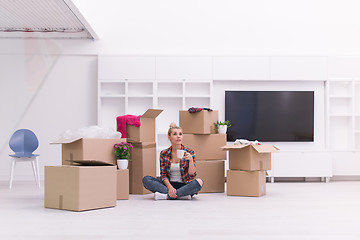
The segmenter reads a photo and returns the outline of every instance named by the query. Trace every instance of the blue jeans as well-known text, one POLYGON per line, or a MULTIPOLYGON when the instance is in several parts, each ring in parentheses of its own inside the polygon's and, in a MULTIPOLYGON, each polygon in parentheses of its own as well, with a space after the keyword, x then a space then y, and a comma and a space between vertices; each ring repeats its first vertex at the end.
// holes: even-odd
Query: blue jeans
MULTIPOLYGON (((178 197, 182 197, 184 196, 191 195, 191 196, 197 193, 201 190, 202 186, 199 184, 197 180, 193 180, 193 181, 186 183, 174 182, 170 182, 171 185, 176 189, 176 193, 178 197)), ((143 184, 145 188, 154 193, 157 192, 165 194, 168 194, 168 189, 162 181, 158 179, 151 176, 145 176, 143 179, 143 184)))

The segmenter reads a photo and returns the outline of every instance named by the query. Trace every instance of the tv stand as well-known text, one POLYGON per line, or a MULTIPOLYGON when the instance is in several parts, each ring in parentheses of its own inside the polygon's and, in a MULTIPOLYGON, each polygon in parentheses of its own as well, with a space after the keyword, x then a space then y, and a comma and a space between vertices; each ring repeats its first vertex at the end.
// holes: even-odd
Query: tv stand
POLYGON ((322 181, 329 182, 331 177, 333 176, 332 169, 332 159, 330 151, 322 150, 285 150, 281 151, 276 153, 272 153, 272 170, 268 172, 268 176, 273 184, 275 177, 320 177, 322 181))

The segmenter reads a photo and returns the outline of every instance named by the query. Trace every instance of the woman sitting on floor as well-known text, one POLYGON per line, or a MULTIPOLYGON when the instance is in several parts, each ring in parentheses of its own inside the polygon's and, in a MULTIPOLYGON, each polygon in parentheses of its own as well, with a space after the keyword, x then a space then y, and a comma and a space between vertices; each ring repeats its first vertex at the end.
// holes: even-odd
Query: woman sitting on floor
POLYGON ((195 156, 194 151, 182 145, 183 136, 182 129, 174 123, 171 123, 168 132, 168 138, 171 142, 171 146, 160 153, 160 166, 161 180, 155 178, 151 176, 145 176, 143 179, 143 184, 145 188, 154 193, 155 200, 168 199, 191 199, 192 196, 201 190, 203 183, 202 179, 195 179, 196 175, 195 156), (184 150, 184 155, 179 159, 177 155, 177 150, 184 150))

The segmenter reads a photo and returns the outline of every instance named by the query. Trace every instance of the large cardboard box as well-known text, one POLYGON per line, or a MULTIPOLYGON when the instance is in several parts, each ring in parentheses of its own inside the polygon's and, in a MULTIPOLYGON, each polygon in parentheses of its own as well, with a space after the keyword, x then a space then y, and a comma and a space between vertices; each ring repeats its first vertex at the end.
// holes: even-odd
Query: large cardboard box
POLYGON ((74 139, 59 139, 51 144, 62 144, 62 165, 72 165, 74 160, 100 160, 105 163, 112 165, 117 165, 116 158, 114 151, 114 144, 122 142, 126 142, 126 139, 107 139, 78 138, 74 139))
POLYGON ((133 147, 130 151, 130 157, 131 161, 129 161, 130 183, 130 194, 147 194, 151 192, 143 187, 142 178, 147 175, 152 176, 156 176, 156 142, 131 142, 133 147))
POLYGON ((200 134, 183 134, 183 145, 195 151, 196 160, 211 160, 226 159, 226 152, 220 148, 226 144, 226 134, 208 134, 204 135, 200 134))
POLYGON ((118 169, 117 172, 117 200, 128 200, 129 198, 129 170, 127 169, 118 169))
POLYGON ((271 170, 271 153, 279 151, 278 149, 272 145, 263 145, 231 145, 223 146, 222 149, 229 151, 229 169, 234 170, 246 170, 250 171, 261 170, 271 170))
POLYGON ((138 127, 131 125, 127 125, 126 128, 126 134, 128 139, 133 141, 140 142, 155 142, 155 118, 164 110, 154 109, 149 109, 141 116, 140 121, 141 125, 142 126, 138 127))
POLYGON ((225 183, 225 160, 211 160, 207 161, 200 161, 196 162, 197 178, 202 179, 204 183, 200 193, 221 193, 225 191, 224 189, 225 183))
POLYGON ((212 134, 216 133, 214 129, 214 123, 218 121, 218 112, 217 110, 211 111, 203 110, 199 112, 191 113, 190 114, 187 110, 185 111, 179 111, 179 124, 182 129, 183 133, 192 134, 212 134))
POLYGON ((262 196, 266 194, 266 171, 247 171, 231 170, 227 170, 227 195, 230 196, 262 196))
POLYGON ((111 207, 116 206, 116 166, 45 166, 45 189, 44 204, 45 208, 63 209, 64 210, 80 211, 111 207))

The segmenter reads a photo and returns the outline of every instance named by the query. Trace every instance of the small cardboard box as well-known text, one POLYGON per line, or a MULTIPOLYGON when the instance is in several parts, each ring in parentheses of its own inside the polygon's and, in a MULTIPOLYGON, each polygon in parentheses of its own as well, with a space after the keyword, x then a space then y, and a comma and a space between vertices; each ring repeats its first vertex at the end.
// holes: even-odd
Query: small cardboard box
POLYGON ((179 111, 179 124, 182 129, 183 133, 192 134, 212 134, 216 133, 214 129, 214 123, 218 121, 218 112, 217 110, 211 111, 203 110, 199 112, 191 113, 190 114, 187 110, 181 111, 179 111))
POLYGON ((278 149, 272 145, 263 145, 231 145, 223 146, 222 149, 229 151, 229 169, 234 170, 245 170, 249 171, 262 170, 271 170, 271 152, 278 152, 278 149))
POLYGON ((117 172, 117 200, 128 200, 129 198, 129 170, 127 169, 118 169, 117 172))
POLYGON ((196 161, 203 160, 211 160, 226 159, 226 152, 220 148, 226 144, 226 134, 208 134, 204 135, 200 134, 183 134, 183 145, 195 151, 196 161))
POLYGON ((66 210, 79 211, 89 210, 116 206, 116 166, 45 166, 45 185, 44 204, 45 208, 50 208, 66 210))
POLYGON ((266 171, 247 171, 231 170, 227 170, 227 196, 253 196, 257 197, 262 196, 266 194, 266 171))
POLYGON ((138 127, 131 125, 127 125, 126 128, 126 134, 128 139, 133 141, 140 142, 155 142, 155 118, 164 110, 154 109, 149 109, 141 116, 140 121, 141 125, 142 126, 138 127))
POLYGON ((60 139, 50 144, 62 144, 62 165, 72 165, 72 160, 100 160, 105 163, 112 165, 117 165, 116 158, 114 151, 114 144, 122 142, 126 142, 126 139, 107 139, 78 138, 74 139, 60 139))
POLYGON ((196 164, 197 178, 202 179, 204 183, 200 193, 222 193, 226 190, 224 190, 225 180, 225 160, 211 160, 207 161, 197 161, 196 164))
POLYGON ((130 157, 131 161, 129 161, 130 184, 130 194, 147 194, 151 192, 143 187, 142 178, 147 175, 152 176, 156 176, 156 142, 130 142, 134 146, 130 151, 130 157))

